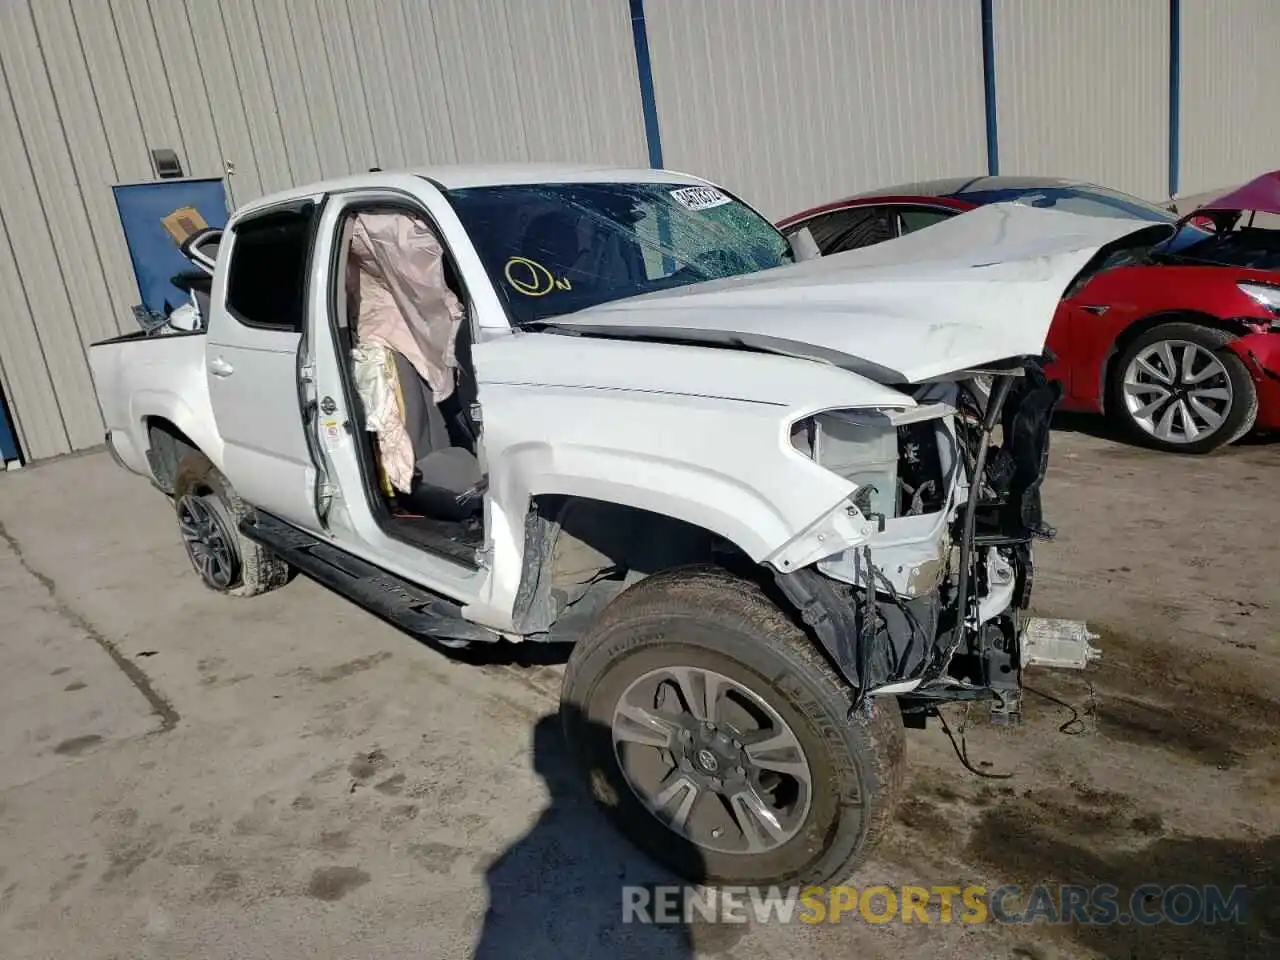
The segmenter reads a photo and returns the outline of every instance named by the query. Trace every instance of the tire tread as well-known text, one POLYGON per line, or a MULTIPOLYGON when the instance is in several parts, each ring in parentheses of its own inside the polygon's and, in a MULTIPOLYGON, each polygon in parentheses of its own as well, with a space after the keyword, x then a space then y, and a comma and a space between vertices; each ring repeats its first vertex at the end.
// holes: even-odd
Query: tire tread
POLYGON ((242 500, 231 485, 206 456, 198 451, 192 451, 182 458, 175 473, 174 486, 175 501, 191 489, 207 489, 223 500, 237 528, 233 530, 240 556, 241 575, 239 583, 224 592, 229 596, 244 598, 261 595, 284 585, 290 578, 290 568, 286 562, 271 554, 267 548, 245 536, 238 528, 239 522, 252 514, 252 508, 242 500))
POLYGON ((651 576, 624 591, 609 604, 586 635, 575 646, 568 661, 562 689, 562 704, 572 709, 585 710, 585 692, 590 686, 590 675, 608 666, 599 662, 600 649, 611 644, 629 627, 660 619, 706 619, 708 610, 718 622, 735 622, 769 648, 784 665, 772 682, 776 684, 791 675, 803 676, 819 691, 832 713, 857 728, 856 735, 868 745, 862 758, 868 778, 862 839, 850 857, 828 866, 828 876, 805 877, 806 882, 824 882, 839 874, 848 875, 886 833, 905 782, 905 733, 896 698, 878 698, 871 714, 861 713, 846 721, 853 696, 848 684, 837 674, 815 642, 753 583, 712 565, 674 568, 651 576))

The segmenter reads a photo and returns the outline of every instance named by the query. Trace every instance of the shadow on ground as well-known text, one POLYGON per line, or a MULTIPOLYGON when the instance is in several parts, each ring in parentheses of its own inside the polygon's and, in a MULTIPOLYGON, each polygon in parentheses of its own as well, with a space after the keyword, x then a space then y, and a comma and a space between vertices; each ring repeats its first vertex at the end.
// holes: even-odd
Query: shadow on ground
MULTIPOLYGON (((1112 418, 1093 414, 1061 412, 1055 413, 1052 422, 1052 430, 1083 435, 1129 447, 1136 451, 1142 451, 1147 449, 1133 441, 1112 418)), ((1264 433, 1252 432, 1234 443, 1230 447, 1266 447, 1280 444, 1280 432, 1264 433)))
POLYGON ((1054 431, 1082 434, 1111 442, 1137 447, 1112 418, 1097 415, 1065 412, 1059 411, 1054 414, 1051 425, 1054 431))
POLYGON ((532 828, 490 863, 485 875, 489 905, 474 956, 478 960, 627 957, 678 960, 728 949, 745 931, 730 924, 649 924, 623 921, 624 886, 651 888, 680 882, 625 841, 588 796, 562 733, 559 715, 544 716, 533 729, 533 767, 547 784, 551 801, 532 828))

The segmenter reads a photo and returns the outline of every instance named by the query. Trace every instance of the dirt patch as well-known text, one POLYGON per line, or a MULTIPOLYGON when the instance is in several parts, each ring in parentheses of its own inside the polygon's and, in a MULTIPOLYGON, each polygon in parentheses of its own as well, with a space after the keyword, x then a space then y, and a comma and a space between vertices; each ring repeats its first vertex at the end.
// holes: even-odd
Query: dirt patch
POLYGON ((336 851, 347 849, 352 845, 348 830, 339 830, 337 831, 325 831, 321 832, 317 846, 321 850, 336 851))
POLYGON ((1163 819, 1158 813, 1150 813, 1133 818, 1130 823, 1131 829, 1145 836, 1152 836, 1160 834, 1164 831, 1163 819))
POLYGON ((1185 884, 1207 899, 1205 888, 1215 887, 1224 898, 1243 886, 1246 909, 1241 922, 1180 924, 1169 922, 1148 926, 1123 923, 1098 926, 1075 924, 1042 928, 1046 935, 1069 937, 1110 960, 1141 958, 1194 957, 1198 960, 1228 960, 1248 956, 1271 956, 1280 933, 1280 906, 1268 892, 1280 885, 1280 835, 1253 841, 1205 837, 1167 837, 1147 843, 1138 819, 1112 818, 1085 836, 1078 833, 1079 820, 1063 821, 1060 809, 1021 800, 984 810, 967 848, 968 856, 997 870, 1000 883, 1035 884, 1115 885, 1121 914, 1128 913, 1136 898, 1147 912, 1160 908, 1137 889, 1149 884, 1166 889, 1185 884))
POLYGON ((376 749, 367 753, 356 756, 348 765, 347 769, 349 774, 357 781, 364 781, 371 778, 387 765, 388 759, 382 751, 376 749))
POLYGON ((201 899, 207 903, 214 903, 233 898, 237 895, 242 885, 242 877, 238 872, 231 870, 219 870, 202 892, 201 899))
POLYGON ((55 747, 53 753, 70 756, 78 756, 102 742, 102 736, 94 734, 90 734, 63 740, 55 747))
MULTIPOLYGON (((1237 767, 1260 755, 1267 758, 1274 753, 1274 738, 1265 734, 1280 727, 1280 702, 1259 691, 1253 683, 1259 675, 1233 657, 1221 656, 1203 646, 1190 650, 1158 637, 1148 638, 1094 623, 1093 628, 1102 635, 1103 660, 1091 668, 1087 679, 1093 689, 1092 718, 1098 733, 1110 739, 1179 755, 1183 759, 1225 770, 1237 767)), ((1063 688, 1069 677, 1062 673, 1036 671, 1033 684, 1054 693, 1070 696, 1063 688)))
POLYGON ((374 789, 384 794, 392 796, 398 795, 403 792, 405 786, 406 778, 403 773, 396 773, 375 785, 374 789))
POLYGON ((360 869, 349 866, 335 866, 314 870, 306 888, 307 895, 315 899, 330 902, 341 900, 349 892, 369 882, 371 876, 360 869))
POLYGON ((63 878, 50 885, 49 896, 50 903, 54 903, 79 883, 87 867, 88 859, 85 854, 79 854, 72 857, 66 858, 70 863, 69 871, 63 878))
POLYGON ((382 817, 381 826, 384 831, 391 832, 402 828, 410 821, 416 819, 420 808, 415 804, 399 804, 382 817))
POLYGON ((298 669, 295 674, 313 683, 330 684, 371 669, 391 658, 392 653, 383 651, 351 660, 323 671, 318 672, 307 666, 298 669))
POLYGON ((1097 708, 1098 730, 1104 736, 1139 746, 1156 748, 1180 754, 1193 761, 1212 764, 1222 771, 1237 766, 1244 758, 1232 745, 1239 742, 1241 733, 1221 718, 1210 718, 1185 710, 1173 710, 1147 702, 1123 697, 1100 697, 1097 708))
POLYGON ((922 797, 910 796, 903 799, 898 805, 895 815, 897 822, 903 827, 917 834, 922 834, 936 838, 944 838, 953 835, 956 830, 951 819, 935 805, 922 797))
POLYGON ((155 840, 146 839, 124 840, 112 848, 109 855, 109 864, 101 878, 103 884, 110 885, 131 875, 152 857, 156 850, 155 840))
POLYGON ((418 863, 431 873, 446 874, 450 872, 457 861, 468 854, 464 849, 447 844, 430 842, 431 843, 412 844, 408 847, 409 852, 418 863))

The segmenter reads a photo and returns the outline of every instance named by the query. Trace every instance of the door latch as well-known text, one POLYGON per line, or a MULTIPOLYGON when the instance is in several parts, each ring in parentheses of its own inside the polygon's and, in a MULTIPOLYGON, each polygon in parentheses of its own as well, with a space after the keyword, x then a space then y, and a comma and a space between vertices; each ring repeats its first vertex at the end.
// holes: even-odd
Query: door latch
POLYGON ((324 396, 320 402, 320 409, 323 414, 327 416, 331 415, 336 411, 337 407, 336 403, 331 396, 324 396))

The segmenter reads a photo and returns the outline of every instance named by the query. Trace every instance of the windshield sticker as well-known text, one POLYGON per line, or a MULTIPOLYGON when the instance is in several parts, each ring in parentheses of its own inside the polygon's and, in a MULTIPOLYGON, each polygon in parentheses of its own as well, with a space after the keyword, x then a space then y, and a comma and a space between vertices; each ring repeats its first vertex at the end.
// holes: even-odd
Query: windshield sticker
POLYGON ((536 261, 521 257, 510 257, 504 269, 504 275, 508 283, 516 290, 525 296, 538 297, 543 296, 555 290, 572 290, 570 282, 567 278, 556 279, 546 267, 536 261))
POLYGON ((730 203, 732 199, 713 187, 687 187, 671 191, 670 196, 687 209, 696 211, 708 209, 730 203))

